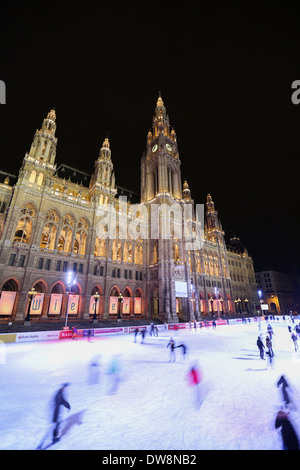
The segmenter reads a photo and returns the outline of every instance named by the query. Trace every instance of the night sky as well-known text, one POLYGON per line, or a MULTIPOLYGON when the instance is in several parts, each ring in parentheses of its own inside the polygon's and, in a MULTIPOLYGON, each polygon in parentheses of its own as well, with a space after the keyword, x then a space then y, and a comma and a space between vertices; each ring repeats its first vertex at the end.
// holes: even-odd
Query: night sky
POLYGON ((177 133, 183 181, 187 178, 195 203, 205 203, 207 193, 211 193, 228 240, 234 235, 240 238, 254 259, 256 269, 299 270, 299 205, 300 107, 291 103, 292 81, 300 79, 300 8, 288 2, 224 2, 223 8, 210 1, 211 6, 190 6, 189 2, 157 3, 140 2, 139 8, 124 4, 74 2, 65 7, 49 2, 9 2, 2 9, 0 29, 0 79, 6 82, 6 104, 0 107, 0 169, 17 175, 25 153, 29 150, 35 132, 52 107, 56 108, 58 145, 56 161, 91 173, 103 140, 109 134, 117 185, 140 193, 140 161, 160 91, 172 125, 177 133))

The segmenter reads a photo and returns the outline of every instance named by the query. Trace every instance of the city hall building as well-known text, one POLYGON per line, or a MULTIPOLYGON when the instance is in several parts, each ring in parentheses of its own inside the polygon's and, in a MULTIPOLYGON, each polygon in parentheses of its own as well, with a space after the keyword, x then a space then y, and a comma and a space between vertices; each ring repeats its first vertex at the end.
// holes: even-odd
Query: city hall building
POLYGON ((202 206, 195 204, 187 182, 181 180, 180 160, 175 130, 171 128, 163 101, 159 96, 153 118, 152 131, 148 132, 145 151, 141 160, 141 174, 140 197, 116 184, 109 139, 105 139, 90 174, 64 164, 57 164, 56 112, 51 110, 34 136, 30 150, 25 154, 18 177, 0 171, 0 321, 23 321, 29 311, 31 320, 40 319, 92 319, 96 313, 97 319, 135 318, 156 318, 167 322, 197 320, 211 314, 219 315, 243 312, 255 313, 257 301, 256 284, 252 258, 245 249, 239 250, 226 246, 223 229, 210 194, 202 206))

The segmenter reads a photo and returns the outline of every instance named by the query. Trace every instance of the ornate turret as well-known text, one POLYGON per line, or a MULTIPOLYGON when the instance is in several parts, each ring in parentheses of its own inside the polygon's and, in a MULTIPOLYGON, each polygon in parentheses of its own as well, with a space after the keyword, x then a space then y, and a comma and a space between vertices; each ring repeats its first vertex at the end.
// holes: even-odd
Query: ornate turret
POLYGON ((103 142, 102 146, 100 149, 98 158, 95 164, 95 171, 91 178, 90 187, 96 184, 100 189, 106 193, 114 194, 116 193, 115 184, 115 177, 113 169, 113 164, 111 159, 111 155, 110 144, 109 139, 106 137, 103 142))
POLYGON ((56 155, 57 138, 55 137, 56 125, 56 114, 53 108, 47 115, 47 116, 43 121, 41 129, 36 131, 33 140, 32 144, 30 149, 29 156, 44 162, 49 162, 50 164, 54 164, 56 155))
POLYGON ((187 200, 191 200, 191 192, 189 188, 189 186, 186 180, 185 179, 183 186, 183 192, 182 190, 183 199, 187 200))
POLYGON ((215 208, 215 205, 210 194, 207 195, 207 200, 206 204, 207 208, 206 215, 205 230, 207 233, 208 238, 213 240, 220 239, 218 240, 224 242, 224 234, 220 220, 218 216, 218 213, 215 208))

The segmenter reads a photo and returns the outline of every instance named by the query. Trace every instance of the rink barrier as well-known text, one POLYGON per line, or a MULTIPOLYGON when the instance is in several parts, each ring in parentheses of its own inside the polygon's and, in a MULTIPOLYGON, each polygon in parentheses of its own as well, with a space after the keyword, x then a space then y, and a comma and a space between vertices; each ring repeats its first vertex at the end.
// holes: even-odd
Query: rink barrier
MULTIPOLYGON (((26 332, 14 333, 8 333, 0 334, 0 341, 7 343, 11 343, 45 341, 53 341, 73 338, 72 337, 72 330, 55 330, 51 331, 26 332)), ((77 338, 92 337, 98 337, 110 335, 116 335, 129 334, 133 333, 136 328, 140 331, 145 328, 149 333, 150 325, 143 325, 141 326, 131 326, 103 328, 79 329, 77 331, 77 338)), ((159 324, 155 325, 159 332, 166 331, 175 331, 185 329, 194 329, 194 322, 179 323, 159 324)), ((212 321, 201 321, 202 327, 205 328, 212 326, 212 321)), ((217 325, 228 325, 227 320, 218 319, 215 320, 217 325)), ((238 323, 243 320, 239 319, 229 319, 229 324, 238 323)), ((199 321, 196 322, 197 330, 200 329, 199 325, 199 321)))

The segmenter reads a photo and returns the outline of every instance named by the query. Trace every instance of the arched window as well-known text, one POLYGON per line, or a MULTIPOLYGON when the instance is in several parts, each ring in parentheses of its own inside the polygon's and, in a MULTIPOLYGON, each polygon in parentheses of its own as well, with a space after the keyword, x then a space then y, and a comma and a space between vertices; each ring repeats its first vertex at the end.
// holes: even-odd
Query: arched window
POLYGON ((35 170, 32 170, 32 171, 29 178, 29 183, 34 184, 36 179, 36 174, 37 174, 35 170))
POLYGON ((19 242, 22 243, 28 243, 29 245, 32 231, 33 223, 36 213, 34 206, 30 203, 26 203, 22 208, 20 212, 19 220, 14 234, 13 243, 19 242))
POLYGON ((63 217, 62 224, 62 228, 60 232, 57 247, 57 251, 71 252, 71 248, 72 238, 75 222, 74 218, 71 214, 67 214, 63 217))
POLYGON ((122 245, 120 240, 119 239, 115 239, 113 242, 112 249, 112 260, 117 261, 121 261, 122 259, 122 245))
POLYGON ((39 173, 37 180, 37 184, 40 185, 44 184, 43 183, 44 176, 43 173, 39 173))
POLYGON ((133 261, 133 247, 131 242, 126 242, 124 248, 124 261, 127 262, 132 263, 133 261))
POLYGON ((179 250, 177 242, 174 241, 173 244, 173 258, 174 262, 177 262, 179 259, 179 250))

